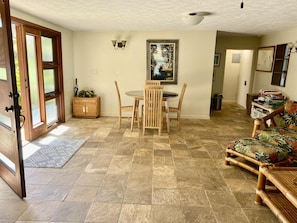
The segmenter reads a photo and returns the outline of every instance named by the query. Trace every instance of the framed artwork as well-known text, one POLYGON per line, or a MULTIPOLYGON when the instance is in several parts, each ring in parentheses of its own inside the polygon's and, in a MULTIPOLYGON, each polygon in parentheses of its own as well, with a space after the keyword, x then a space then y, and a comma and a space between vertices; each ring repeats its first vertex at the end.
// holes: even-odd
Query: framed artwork
POLYGON ((258 56, 256 69, 257 71, 270 72, 272 71, 272 67, 274 55, 275 48, 274 46, 271 46, 267 47, 262 47, 258 49, 258 56))
POLYGON ((219 66, 220 64, 220 54, 219 53, 215 53, 214 58, 214 66, 219 66))
POLYGON ((162 84, 177 84, 178 70, 178 50, 179 40, 147 40, 147 80, 160 80, 162 84))

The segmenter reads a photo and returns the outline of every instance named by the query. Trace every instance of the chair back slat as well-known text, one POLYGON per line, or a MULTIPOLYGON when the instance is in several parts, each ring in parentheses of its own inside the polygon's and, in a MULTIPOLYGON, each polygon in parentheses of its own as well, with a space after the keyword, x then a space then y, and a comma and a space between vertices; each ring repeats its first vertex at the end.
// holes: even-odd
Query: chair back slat
POLYGON ((121 98, 119 89, 117 81, 115 81, 115 85, 117 93, 118 100, 119 108, 121 108, 121 98))
POLYGON ((148 85, 161 85, 161 81, 157 80, 146 80, 145 84, 148 85))

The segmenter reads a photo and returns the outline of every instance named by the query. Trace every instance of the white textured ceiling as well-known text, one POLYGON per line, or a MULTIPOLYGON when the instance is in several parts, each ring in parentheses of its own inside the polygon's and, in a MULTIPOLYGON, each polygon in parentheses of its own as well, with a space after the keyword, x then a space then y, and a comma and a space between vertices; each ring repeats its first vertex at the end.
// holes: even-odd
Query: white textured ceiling
POLYGON ((10 0, 11 8, 19 10, 61 26, 76 31, 97 31, 128 30, 132 31, 143 30, 215 30, 234 33, 261 35, 271 32, 290 28, 297 27, 297 0, 243 0, 244 4, 244 9, 239 8, 242 0, 10 0), (182 16, 196 11, 210 12, 200 24, 193 26, 185 25, 182 21, 182 16))

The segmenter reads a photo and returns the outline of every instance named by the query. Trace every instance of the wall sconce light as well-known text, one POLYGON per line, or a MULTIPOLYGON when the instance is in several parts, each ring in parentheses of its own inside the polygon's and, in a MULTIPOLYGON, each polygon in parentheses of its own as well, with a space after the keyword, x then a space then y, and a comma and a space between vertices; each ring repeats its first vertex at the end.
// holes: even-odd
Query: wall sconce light
POLYGON ((119 48, 124 49, 126 45, 127 41, 125 40, 116 41, 118 40, 112 40, 112 44, 115 50, 117 50, 119 48))
POLYGON ((293 42, 288 43, 288 45, 290 52, 289 50, 290 55, 292 53, 297 53, 297 40, 294 44, 293 42))

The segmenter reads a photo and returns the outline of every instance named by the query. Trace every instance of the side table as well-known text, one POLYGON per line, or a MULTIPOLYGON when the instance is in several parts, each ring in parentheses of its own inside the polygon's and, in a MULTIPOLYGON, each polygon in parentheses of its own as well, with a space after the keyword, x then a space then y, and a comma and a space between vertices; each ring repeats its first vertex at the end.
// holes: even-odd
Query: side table
POLYGON ((271 210, 281 222, 290 223, 296 222, 297 216, 297 185, 295 181, 297 177, 297 167, 260 167, 260 171, 259 171, 257 188, 256 195, 256 204, 261 204, 264 202, 271 210), (274 185, 275 189, 268 189, 266 183, 267 180, 271 182, 274 185))

